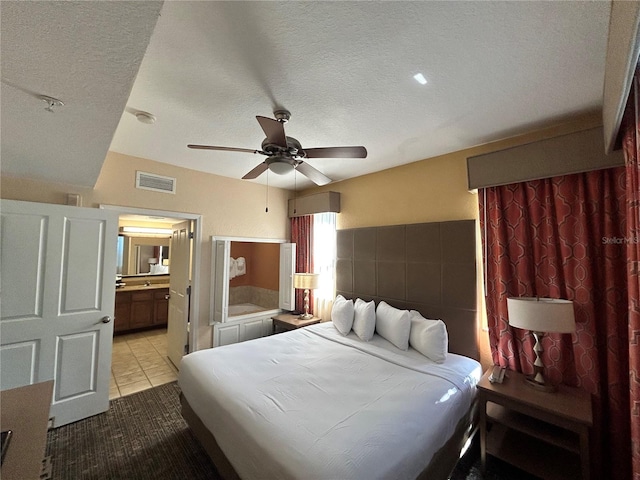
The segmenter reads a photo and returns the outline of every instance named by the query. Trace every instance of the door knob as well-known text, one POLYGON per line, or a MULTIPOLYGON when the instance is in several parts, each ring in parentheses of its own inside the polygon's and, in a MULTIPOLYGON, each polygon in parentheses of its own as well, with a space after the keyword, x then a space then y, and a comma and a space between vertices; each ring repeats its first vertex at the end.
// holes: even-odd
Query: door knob
POLYGON ((110 316, 104 316, 101 321, 106 324, 111 322, 111 320, 112 320, 110 316))
POLYGON ((170 298, 170 294, 166 294, 165 297, 166 300, 169 300, 170 298))

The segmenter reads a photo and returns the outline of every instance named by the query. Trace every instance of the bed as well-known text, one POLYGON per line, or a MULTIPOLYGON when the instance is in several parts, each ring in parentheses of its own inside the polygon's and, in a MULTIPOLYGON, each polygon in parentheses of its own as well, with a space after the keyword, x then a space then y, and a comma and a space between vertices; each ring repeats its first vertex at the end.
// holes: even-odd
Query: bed
POLYGON ((344 336, 329 322, 243 343, 193 353, 183 358, 179 376, 182 398, 183 415, 225 479, 408 479, 435 480, 448 478, 463 446, 475 429, 475 386, 481 375, 475 336, 475 224, 471 220, 338 231, 337 288, 346 298, 387 303, 401 309, 416 309, 426 318, 441 318, 449 332, 449 351, 443 364, 434 362, 411 347, 403 351, 376 333, 370 341, 363 341, 352 331, 344 336))
POLYGON ((434 456, 460 428, 468 432, 469 417, 475 394, 475 386, 481 375, 480 365, 471 358, 450 354, 444 364, 436 364, 413 349, 403 352, 377 334, 370 342, 364 342, 352 333, 344 337, 328 322, 290 332, 248 342, 197 352, 185 357, 181 365, 179 381, 185 405, 213 435, 218 446, 232 467, 231 478, 236 475, 243 479, 359 479, 417 478, 430 464, 434 456))

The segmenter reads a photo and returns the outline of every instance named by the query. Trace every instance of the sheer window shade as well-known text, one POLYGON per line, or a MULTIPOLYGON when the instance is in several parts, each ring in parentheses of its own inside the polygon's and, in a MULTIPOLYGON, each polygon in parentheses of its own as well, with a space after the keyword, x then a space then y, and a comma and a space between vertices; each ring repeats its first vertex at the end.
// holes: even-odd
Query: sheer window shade
POLYGON ((325 320, 329 319, 335 293, 336 237, 336 213, 320 213, 314 215, 313 228, 313 244, 314 272, 320 274, 320 288, 314 290, 315 309, 314 309, 315 315, 325 320))

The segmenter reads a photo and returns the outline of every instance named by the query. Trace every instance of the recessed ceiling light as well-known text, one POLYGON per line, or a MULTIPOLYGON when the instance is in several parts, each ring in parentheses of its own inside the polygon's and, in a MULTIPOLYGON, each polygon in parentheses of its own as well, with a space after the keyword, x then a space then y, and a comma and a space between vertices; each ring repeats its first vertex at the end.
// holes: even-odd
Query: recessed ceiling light
POLYGON ((427 81, 425 77, 420 73, 418 73, 413 76, 413 77, 417 82, 423 85, 427 85, 427 81))

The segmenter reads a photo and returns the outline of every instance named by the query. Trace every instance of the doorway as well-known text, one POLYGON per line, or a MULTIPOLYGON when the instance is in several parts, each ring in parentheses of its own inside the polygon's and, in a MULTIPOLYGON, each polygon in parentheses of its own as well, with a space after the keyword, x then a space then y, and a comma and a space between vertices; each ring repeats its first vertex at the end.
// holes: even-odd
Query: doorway
POLYGON ((177 380, 177 370, 167 358, 167 327, 162 327, 133 333, 127 333, 114 336, 112 350, 112 357, 109 393, 109 400, 124 396, 177 380))
MULTIPOLYGON (((197 333, 199 272, 198 261, 200 254, 199 242, 201 225, 201 215, 114 206, 100 206, 104 208, 118 211, 121 230, 126 226, 129 232, 122 250, 123 264, 118 266, 123 276, 116 279, 121 283, 130 285, 116 291, 116 299, 120 296, 131 302, 129 306, 125 305, 120 317, 130 314, 134 333, 124 332, 114 337, 110 391, 110 398, 116 398, 172 381, 177 378, 177 368, 169 358, 168 352, 177 350, 187 353, 195 350, 197 333), (171 318, 171 297, 179 297, 169 287, 172 281, 172 272, 189 271, 187 283, 191 293, 185 314, 179 318, 171 318), (172 227, 185 224, 190 225, 191 235, 186 255, 172 255, 171 238, 172 227), (170 329, 183 331, 183 335, 176 335, 181 346, 171 348, 167 333, 170 329), (132 232, 137 226, 149 231, 148 235, 132 232)), ((118 323, 118 302, 116 302, 116 323, 118 323)))

